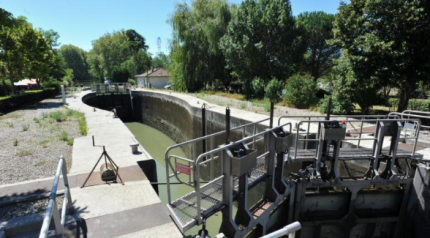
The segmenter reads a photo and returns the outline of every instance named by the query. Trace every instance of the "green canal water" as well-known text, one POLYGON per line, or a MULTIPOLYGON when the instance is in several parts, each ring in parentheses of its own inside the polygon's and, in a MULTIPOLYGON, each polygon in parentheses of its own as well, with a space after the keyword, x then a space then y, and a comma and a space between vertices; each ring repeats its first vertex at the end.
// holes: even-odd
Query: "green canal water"
MULTIPOLYGON (((158 181, 161 182, 166 182, 166 176, 164 156, 167 147, 176 144, 171 138, 156 129, 141 123, 135 122, 128 123, 125 123, 128 128, 134 135, 139 142, 152 157, 156 160, 158 181)), ((210 236, 214 237, 215 235, 219 233, 219 229, 221 224, 221 214, 220 212, 208 218, 206 228, 209 232, 210 236)), ((194 190, 193 188, 186 185, 171 185, 172 201, 194 190)), ((160 198, 164 204, 167 204, 167 189, 165 185, 159 185, 159 194, 160 198)), ((170 153, 186 158, 185 153, 179 148, 170 153)), ((186 233, 186 235, 195 235, 202 228, 196 227, 186 233)), ((188 175, 181 175, 180 178, 184 181, 188 181, 188 175)))

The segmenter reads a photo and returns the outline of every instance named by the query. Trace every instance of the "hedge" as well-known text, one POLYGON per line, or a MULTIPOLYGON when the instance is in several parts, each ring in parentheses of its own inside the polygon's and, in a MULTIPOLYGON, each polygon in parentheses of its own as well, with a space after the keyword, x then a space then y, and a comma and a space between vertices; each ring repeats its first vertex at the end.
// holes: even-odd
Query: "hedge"
MULTIPOLYGON (((406 109, 411 110, 426 111, 430 111, 430 100, 416 99, 410 99, 409 101, 408 108, 406 109)), ((390 98, 388 101, 390 108, 393 108, 397 109, 398 105, 398 99, 396 98, 390 98)))
POLYGON ((57 89, 51 88, 47 88, 49 89, 37 90, 33 90, 27 91, 22 94, 4 97, 0 97, 0 113, 4 113, 12 111, 17 109, 23 106, 35 103, 40 101, 44 99, 56 96, 58 93, 57 89))

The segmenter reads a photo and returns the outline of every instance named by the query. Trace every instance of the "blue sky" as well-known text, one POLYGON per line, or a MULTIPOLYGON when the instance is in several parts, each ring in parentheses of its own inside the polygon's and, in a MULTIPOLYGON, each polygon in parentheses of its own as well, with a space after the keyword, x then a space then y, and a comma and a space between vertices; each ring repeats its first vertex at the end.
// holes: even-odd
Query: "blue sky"
MULTIPOLYGON (((0 0, 0 7, 10 12, 15 16, 25 16, 35 27, 39 27, 45 30, 52 29, 56 31, 60 34, 60 40, 61 44, 72 44, 89 51, 92 47, 91 42, 106 33, 121 29, 134 29, 144 36, 149 46, 149 51, 153 54, 157 53, 157 38, 160 37, 162 41, 161 47, 161 51, 168 52, 168 41, 171 36, 171 28, 167 21, 169 17, 174 11, 175 4, 183 1, 173 0, 0 0)), ((324 11, 330 13, 336 13, 341 0, 291 0, 294 16, 305 11, 324 11)), ((230 0, 230 3, 240 3, 242 0, 230 0)))

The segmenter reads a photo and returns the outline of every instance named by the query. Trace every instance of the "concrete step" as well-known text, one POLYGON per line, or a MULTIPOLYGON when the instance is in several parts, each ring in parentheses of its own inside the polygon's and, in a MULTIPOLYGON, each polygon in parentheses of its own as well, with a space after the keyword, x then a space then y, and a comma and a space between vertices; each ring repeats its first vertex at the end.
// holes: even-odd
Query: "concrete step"
POLYGON ((6 222, 2 222, 0 225, 0 230, 3 230, 6 236, 4 237, 12 237, 36 231, 39 231, 43 222, 44 214, 34 214, 32 215, 14 218, 6 222))

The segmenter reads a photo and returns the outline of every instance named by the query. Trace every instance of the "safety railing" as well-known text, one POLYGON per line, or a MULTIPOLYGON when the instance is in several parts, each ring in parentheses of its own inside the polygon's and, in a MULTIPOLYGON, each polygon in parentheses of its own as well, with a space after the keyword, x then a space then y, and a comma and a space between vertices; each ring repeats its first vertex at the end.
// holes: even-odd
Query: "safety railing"
MULTIPOLYGON (((197 199, 196 200, 197 214, 201 214, 202 210, 201 203, 202 198, 200 172, 201 162, 206 158, 212 155, 237 146, 243 143, 249 144, 247 143, 254 141, 255 138, 259 137, 264 136, 269 133, 271 133, 289 125, 291 129, 291 123, 287 123, 271 129, 265 130, 261 132, 256 133, 253 135, 245 137, 237 141, 231 143, 227 145, 223 145, 210 151, 200 154, 195 161, 194 171, 193 176, 194 174, 194 186, 196 194, 197 199)), ((264 151, 257 157, 257 161, 269 155, 270 151, 264 151)), ((258 161, 257 164, 258 167, 258 161)))
MULTIPOLYGON (((215 133, 187 141, 168 147, 165 153, 166 173, 166 183, 169 205, 171 202, 170 179, 174 177, 179 183, 187 185, 191 187, 195 186, 192 181, 191 174, 192 173, 188 174, 188 182, 180 178, 179 175, 182 172, 178 172, 172 163, 173 159, 176 166, 177 161, 179 160, 183 162, 193 171, 197 157, 198 157, 197 148, 199 142, 206 143, 209 152, 219 146, 215 144, 217 138, 221 136, 225 136, 227 130, 223 130, 215 133), (186 147, 187 146, 191 146, 192 155, 191 159, 175 155, 170 155, 170 153, 173 149, 186 147), (170 170, 172 170, 173 174, 170 174, 170 170)), ((240 131, 243 138, 247 136, 247 131, 249 132, 248 128, 252 128, 251 135, 258 134, 259 126, 263 126, 262 123, 270 120, 270 118, 266 118, 255 122, 249 123, 230 129, 230 132, 235 131, 240 131)), ((209 158, 201 163, 202 164, 209 166, 209 180, 213 180, 217 176, 214 171, 215 169, 215 161, 220 158, 217 156, 213 156, 209 158)), ((260 139, 255 136, 250 143, 254 149, 256 144, 260 139)), ((222 167, 222 160, 220 163, 220 170, 222 167)))
MULTIPOLYGON (((363 131, 363 128, 368 127, 375 126, 370 123, 366 123, 362 120, 371 119, 383 119, 388 118, 388 116, 382 115, 332 115, 329 120, 346 120, 351 127, 348 133, 353 135, 357 135, 360 139, 364 133, 366 134, 370 132, 363 131), (355 126, 354 124, 360 124, 355 126)), ((285 115, 278 118, 278 125, 280 125, 282 120, 290 119, 291 120, 303 119, 308 119, 306 121, 319 120, 325 120, 326 116, 321 115, 307 116, 293 116, 285 115)), ((318 131, 314 128, 311 128, 311 124, 307 122, 307 126, 305 126, 304 132, 299 134, 306 135, 307 138, 310 134, 314 134, 318 131)), ((299 132, 304 128, 296 125, 295 129, 299 132)), ((305 143, 305 149, 308 149, 308 144, 310 143, 305 143)), ((358 147, 360 146, 361 140, 358 140, 358 147)), ((390 117, 397 117, 395 114, 390 117)), ((306 122, 304 120, 299 121, 306 122)))
MULTIPOLYGON (((307 143, 312 142, 316 144, 315 158, 318 158, 318 152, 322 142, 320 137, 321 127, 321 123, 327 122, 331 122, 334 120, 308 120, 298 122, 296 126, 296 136, 294 145, 294 159, 297 159, 299 146, 299 142, 307 143), (300 132, 299 128, 304 124, 310 124, 312 123, 317 124, 316 139, 306 137, 302 139, 299 136, 305 133, 300 132)), ((362 126, 366 123, 373 124, 377 124, 381 122, 400 122, 404 124, 409 123, 413 124, 415 129, 415 137, 401 137, 397 138, 397 144, 399 144, 401 140, 406 139, 413 139, 414 141, 413 148, 410 154, 412 156, 416 155, 415 154, 417 142, 419 135, 419 129, 421 125, 420 120, 416 119, 364 119, 360 121, 362 126)), ((346 138, 341 141, 358 141, 358 146, 360 141, 370 141, 374 142, 378 140, 376 136, 377 130, 376 126, 373 132, 374 136, 370 138, 365 138, 361 137, 361 133, 358 138, 346 138)), ((372 143, 371 151, 375 150, 376 143, 372 143)), ((341 120, 348 126, 348 120, 341 120)), ((396 156, 395 152, 394 150, 394 156, 396 156)), ((362 128, 359 129, 362 131, 362 128)))
POLYGON ((295 237, 295 233, 301 229, 301 224, 298 222, 294 222, 288 225, 283 228, 271 233, 261 237, 262 238, 275 238, 282 237, 288 235, 289 238, 293 238, 295 237))
POLYGON ((130 88, 130 84, 128 83, 112 83, 110 84, 92 84, 91 87, 92 91, 96 92, 97 94, 112 93, 127 93, 130 88))
MULTIPOLYGON (((400 113, 398 112, 392 112, 388 114, 391 116, 398 116, 402 118, 403 120, 404 118, 411 119, 423 119, 430 120, 430 112, 420 111, 410 110, 406 110, 400 113)), ((426 125, 421 125, 421 128, 430 129, 430 126, 426 125)))
POLYGON ((73 206, 71 196, 70 189, 67 176, 67 166, 64 157, 60 155, 60 158, 49 199, 47 210, 45 215, 40 233, 39 238, 46 238, 48 235, 49 228, 52 218, 54 219, 54 223, 57 236, 61 237, 64 233, 64 228, 66 220, 66 215, 73 213, 73 206), (64 184, 64 198, 62 206, 61 217, 60 216, 56 201, 58 184, 60 179, 62 173, 64 184))

